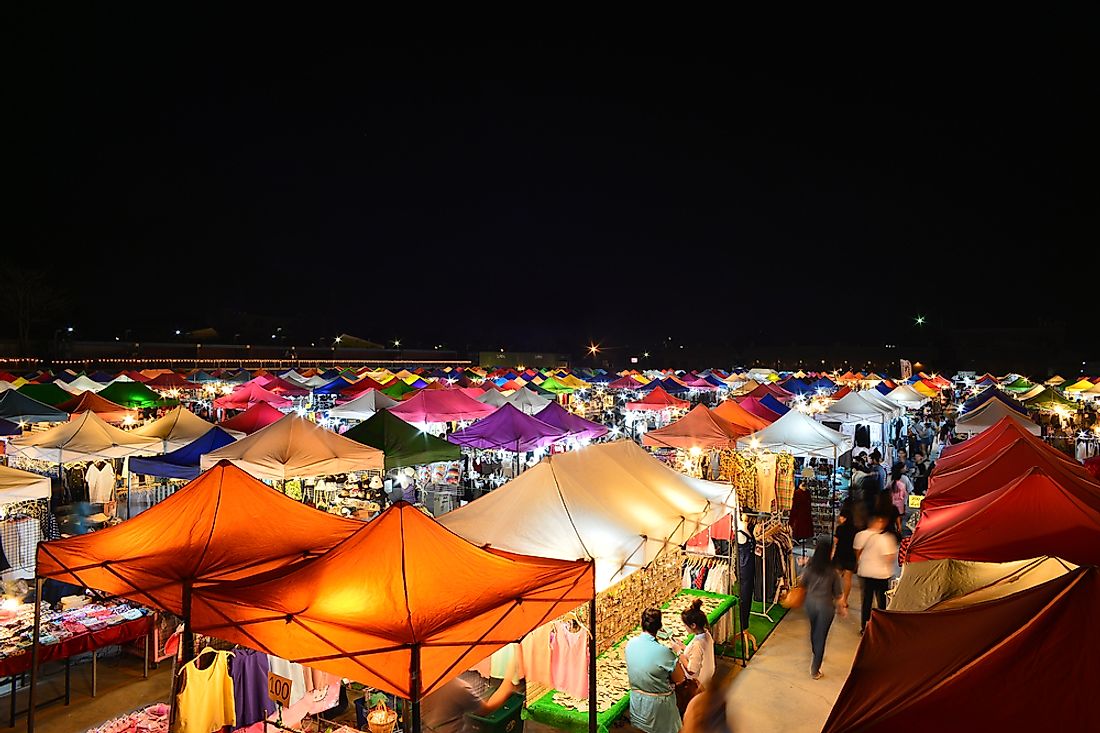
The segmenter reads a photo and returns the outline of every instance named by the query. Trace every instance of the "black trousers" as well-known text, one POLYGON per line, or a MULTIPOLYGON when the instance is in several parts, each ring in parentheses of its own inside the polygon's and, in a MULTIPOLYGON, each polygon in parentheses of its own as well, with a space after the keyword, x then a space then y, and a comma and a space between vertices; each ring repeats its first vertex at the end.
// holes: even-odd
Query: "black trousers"
POLYGON ((862 587, 861 620, 861 629, 865 627, 870 617, 873 597, 878 599, 878 607, 881 611, 886 609, 887 601, 886 593, 889 587, 890 579, 879 579, 860 576, 862 587))

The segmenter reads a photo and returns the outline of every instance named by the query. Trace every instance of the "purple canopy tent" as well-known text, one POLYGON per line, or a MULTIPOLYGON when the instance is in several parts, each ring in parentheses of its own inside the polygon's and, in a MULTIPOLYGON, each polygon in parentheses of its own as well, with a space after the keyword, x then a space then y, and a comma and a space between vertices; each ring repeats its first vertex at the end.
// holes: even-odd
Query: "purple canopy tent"
POLYGON ((484 449, 501 449, 516 452, 524 452, 547 446, 566 436, 566 432, 560 428, 552 426, 535 417, 527 415, 509 403, 503 405, 490 415, 463 429, 455 432, 447 437, 448 441, 461 446, 484 449))
POLYGON ((587 420, 565 409, 556 402, 552 402, 536 414, 537 419, 549 425, 560 429, 578 439, 596 439, 607 434, 609 430, 606 426, 587 420))

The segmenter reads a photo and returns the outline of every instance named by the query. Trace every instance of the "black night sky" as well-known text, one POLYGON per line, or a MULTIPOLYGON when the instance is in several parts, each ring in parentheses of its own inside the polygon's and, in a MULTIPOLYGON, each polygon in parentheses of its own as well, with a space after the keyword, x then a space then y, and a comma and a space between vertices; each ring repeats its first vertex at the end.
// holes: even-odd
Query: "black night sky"
POLYGON ((204 19, 91 15, 17 18, 8 66, 6 261, 50 270, 66 300, 40 334, 70 320, 88 337, 109 338, 130 328, 133 337, 168 339, 176 328, 267 329, 276 322, 302 342, 342 332, 430 347, 576 350, 590 340, 640 350, 669 335, 688 344, 879 342, 934 337, 940 328, 1037 327, 1064 329, 1064 345, 1096 358, 1098 104, 1095 45, 1072 27, 1022 28, 1010 35, 979 31, 877 38, 736 34, 574 34, 535 38, 520 32, 479 39, 457 32, 431 37, 405 26, 349 29, 334 17, 310 29, 204 19), (914 335, 914 315, 927 315, 928 332, 914 335))

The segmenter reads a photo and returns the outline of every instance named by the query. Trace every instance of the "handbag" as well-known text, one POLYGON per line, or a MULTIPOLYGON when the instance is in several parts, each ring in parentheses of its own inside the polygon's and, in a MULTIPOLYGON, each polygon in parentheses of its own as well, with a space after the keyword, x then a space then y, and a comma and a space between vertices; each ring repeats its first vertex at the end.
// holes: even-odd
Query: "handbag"
POLYGON ((699 682, 695 679, 687 676, 683 681, 676 685, 675 690, 676 703, 682 717, 690 700, 701 692, 701 688, 699 682))
POLYGON ((787 609, 796 609, 802 607, 805 601, 806 594, 806 590, 803 586, 799 585, 791 589, 781 601, 780 605, 787 609))

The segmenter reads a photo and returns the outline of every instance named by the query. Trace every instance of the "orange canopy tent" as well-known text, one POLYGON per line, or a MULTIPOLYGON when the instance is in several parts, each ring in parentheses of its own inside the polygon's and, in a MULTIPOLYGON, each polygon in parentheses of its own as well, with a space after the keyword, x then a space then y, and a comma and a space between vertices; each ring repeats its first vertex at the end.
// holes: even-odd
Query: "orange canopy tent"
POLYGON ((328 550, 363 526, 361 522, 335 517, 302 504, 270 488, 226 461, 213 467, 168 498, 127 522, 92 533, 39 544, 37 552, 37 575, 79 585, 129 599, 183 616, 187 589, 215 582, 242 578, 274 568, 282 568, 328 550))
POLYGON ((289 572, 284 569, 245 581, 195 590, 193 613, 194 630, 359 681, 410 699, 414 705, 413 731, 419 730, 418 703, 421 695, 433 692, 482 658, 595 597, 593 562, 544 559, 481 548, 461 538, 406 502, 397 503, 330 552, 289 572), (370 570, 364 572, 364 558, 370 558, 370 570))
POLYGON ((703 450, 735 448, 737 439, 754 431, 730 423, 714 413, 705 406, 700 404, 688 412, 685 416, 662 428, 646 432, 643 436, 643 445, 661 448, 676 448, 688 450, 695 448, 703 450))
POLYGON ((734 399, 726 399, 713 408, 713 413, 736 426, 739 426, 747 430, 747 434, 766 428, 770 423, 766 420, 749 412, 742 407, 734 399))

